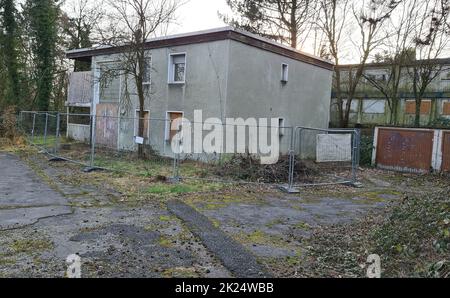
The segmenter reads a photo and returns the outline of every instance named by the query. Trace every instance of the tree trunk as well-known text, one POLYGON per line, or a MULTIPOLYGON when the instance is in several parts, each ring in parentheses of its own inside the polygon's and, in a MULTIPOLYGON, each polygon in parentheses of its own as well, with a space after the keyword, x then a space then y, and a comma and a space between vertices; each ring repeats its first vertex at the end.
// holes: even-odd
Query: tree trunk
POLYGON ((420 118, 421 102, 422 100, 419 96, 415 101, 416 104, 415 109, 415 115, 414 126, 416 127, 420 127, 420 118))
POLYGON ((298 37, 297 18, 296 14, 297 12, 297 0, 293 0, 292 3, 291 13, 290 18, 290 23, 291 29, 290 27, 291 47, 293 48, 297 48, 298 42, 298 37))
MULTIPOLYGON (((139 109, 138 130, 138 137, 144 137, 144 116, 145 118, 144 109, 145 98, 144 96, 142 80, 142 76, 138 75, 136 78, 136 85, 139 101, 139 109)), ((144 158, 144 145, 142 144, 138 144, 138 157, 140 158, 144 158)))

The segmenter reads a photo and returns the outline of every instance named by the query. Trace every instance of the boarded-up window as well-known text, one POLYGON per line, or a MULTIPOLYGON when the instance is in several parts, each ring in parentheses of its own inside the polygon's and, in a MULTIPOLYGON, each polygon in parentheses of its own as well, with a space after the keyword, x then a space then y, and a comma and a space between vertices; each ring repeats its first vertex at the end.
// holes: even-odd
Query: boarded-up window
POLYGON ((448 116, 450 116, 450 102, 444 102, 443 105, 443 110, 442 114, 448 116))
MULTIPOLYGON (((420 114, 423 115, 429 115, 431 111, 431 101, 429 100, 422 100, 420 110, 420 114)), ((416 105, 415 101, 411 100, 407 101, 406 100, 405 109, 405 113, 408 114, 415 114, 416 105)))
POLYGON ((168 112, 167 115, 166 136, 166 141, 170 141, 171 142, 174 136, 180 131, 182 122, 183 113, 181 112, 168 112))

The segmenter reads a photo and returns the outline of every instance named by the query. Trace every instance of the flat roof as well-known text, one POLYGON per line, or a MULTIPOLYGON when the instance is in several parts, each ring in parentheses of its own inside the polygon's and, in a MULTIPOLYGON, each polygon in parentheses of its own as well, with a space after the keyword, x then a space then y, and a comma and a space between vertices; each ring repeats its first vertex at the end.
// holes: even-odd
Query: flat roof
MULTIPOLYGON (((405 64, 405 66, 423 65, 430 64, 436 64, 445 65, 450 64, 450 58, 435 58, 437 59, 423 60, 416 60, 409 63, 405 64)), ((384 62, 372 62, 370 63, 366 63, 365 68, 365 69, 372 68, 385 68, 391 66, 392 64, 384 62)), ((342 64, 344 65, 334 66, 340 69, 344 69, 357 67, 360 65, 358 64, 342 64)))
MULTIPOLYGON (((224 27, 214 29, 181 34, 172 35, 154 38, 147 40, 144 45, 147 50, 153 49, 209 42, 230 39, 255 47, 291 58, 303 62, 327 69, 332 70, 334 65, 331 61, 314 56, 303 52, 288 46, 283 45, 263 37, 241 30, 231 27, 224 27)), ((128 46, 124 45, 122 46, 101 46, 90 48, 70 50, 66 51, 67 58, 77 60, 90 60, 92 56, 106 55, 119 53, 128 46)))

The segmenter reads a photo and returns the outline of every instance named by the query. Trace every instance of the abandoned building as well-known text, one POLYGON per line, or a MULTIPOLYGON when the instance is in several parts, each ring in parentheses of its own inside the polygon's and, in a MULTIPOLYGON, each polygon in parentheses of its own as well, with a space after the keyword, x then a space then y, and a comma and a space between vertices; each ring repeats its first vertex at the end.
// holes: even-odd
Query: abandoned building
MULTIPOLYGON (((354 98, 351 103, 351 107, 349 117, 349 126, 361 125, 368 127, 379 125, 414 126, 416 106, 413 88, 413 81, 411 73, 411 66, 404 67, 401 72, 398 93, 399 100, 395 111, 391 112, 389 103, 380 88, 387 90, 394 79, 392 69, 392 65, 385 63, 371 63, 366 66, 363 76, 358 84, 354 98), (380 87, 376 88, 374 82, 380 87)), ((436 70, 432 75, 434 78, 427 88, 422 100, 420 110, 420 122, 421 126, 432 126, 439 119, 450 119, 450 58, 436 59, 430 62, 436 65, 436 70)), ((339 127, 339 116, 336 95, 336 90, 333 86, 331 109, 331 126, 335 127, 339 127)), ((350 68, 354 72, 357 65, 340 65, 341 71, 343 90, 347 90, 344 85, 348 83, 349 73, 350 68)), ((344 98, 344 106, 346 101, 344 98)), ((420 60, 415 62, 420 63, 420 60)))
MULTIPOLYGON (((173 129, 166 120, 171 120, 182 117, 191 120, 195 110, 202 110, 204 120, 213 116, 220 119, 233 118, 278 118, 280 127, 305 126, 319 128, 328 128, 330 117, 330 102, 333 64, 329 61, 315 57, 255 35, 229 27, 212 30, 169 36, 148 40, 145 45, 148 52, 149 62, 146 66, 145 84, 149 90, 145 104, 145 117, 144 142, 163 155, 171 155, 170 141, 173 136, 173 129)), ((70 75, 67 107, 78 107, 96 117, 95 136, 96 143, 120 150, 136 150, 137 119, 139 106, 133 79, 121 76, 115 77, 106 83, 101 83, 102 72, 121 59, 121 49, 117 47, 100 47, 72 50, 67 52, 67 58, 90 63, 92 70, 85 72, 72 72, 70 75)), ((87 140, 90 135, 89 123, 76 123, 68 121, 68 136, 80 140, 87 140)), ((280 130, 281 152, 286 153, 289 148, 290 135, 280 130)))

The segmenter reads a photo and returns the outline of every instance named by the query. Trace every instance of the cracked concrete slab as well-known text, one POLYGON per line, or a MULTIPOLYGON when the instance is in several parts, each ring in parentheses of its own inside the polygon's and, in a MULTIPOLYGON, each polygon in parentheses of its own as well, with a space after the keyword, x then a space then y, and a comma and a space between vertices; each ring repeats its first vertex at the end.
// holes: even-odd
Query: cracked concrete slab
POLYGON ((44 218, 48 218, 54 216, 64 215, 71 214, 72 212, 71 208, 67 206, 49 206, 45 207, 18 208, 10 209, 6 209, 0 210, 0 230, 11 229, 33 224, 44 218))
POLYGON ((40 219, 55 216, 71 213, 71 209, 68 205, 67 199, 62 195, 53 189, 47 184, 42 182, 42 180, 31 168, 26 165, 17 157, 13 155, 5 153, 0 153, 0 230, 15 228, 35 223, 40 219))

